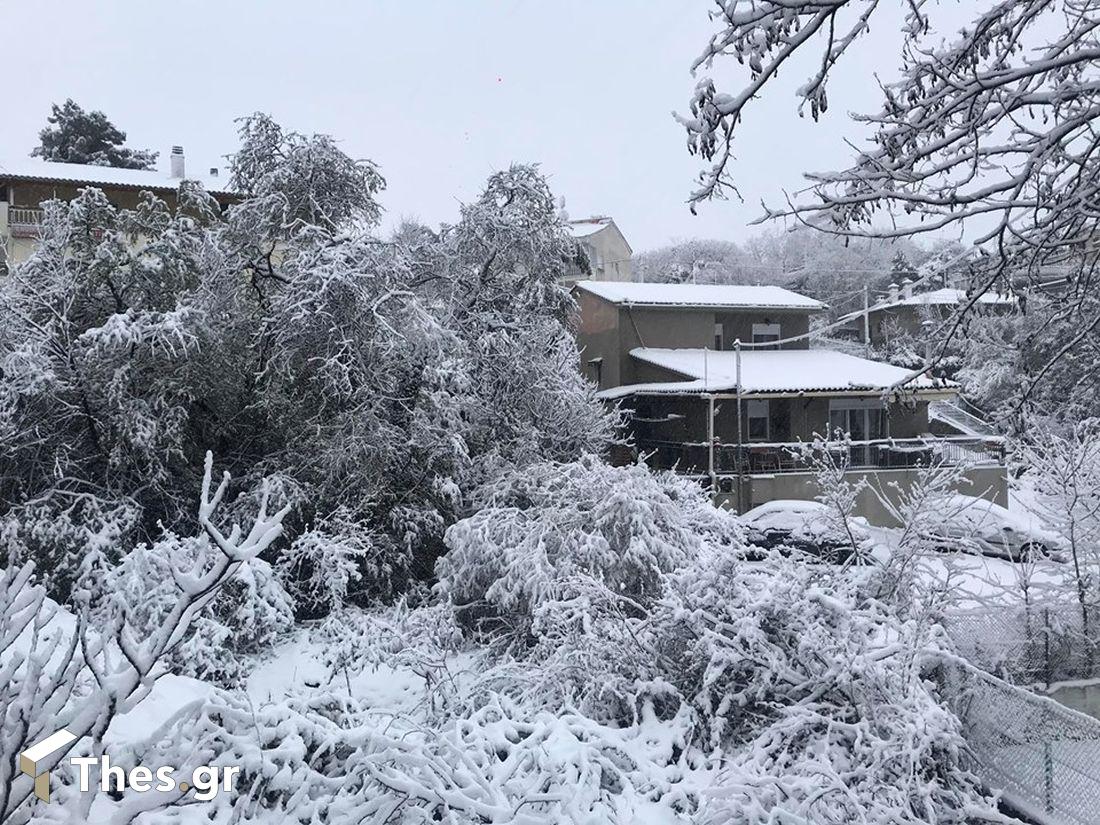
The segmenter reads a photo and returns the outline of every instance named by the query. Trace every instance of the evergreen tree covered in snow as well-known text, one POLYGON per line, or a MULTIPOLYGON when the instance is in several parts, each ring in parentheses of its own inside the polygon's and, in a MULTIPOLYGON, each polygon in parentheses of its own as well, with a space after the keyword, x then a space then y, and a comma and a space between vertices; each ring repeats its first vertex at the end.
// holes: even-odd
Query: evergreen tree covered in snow
POLYGON ((60 106, 53 104, 51 115, 47 118, 49 125, 39 132, 40 145, 30 153, 47 161, 135 169, 153 169, 159 153, 125 147, 126 134, 120 130, 100 111, 86 111, 70 98, 60 106))

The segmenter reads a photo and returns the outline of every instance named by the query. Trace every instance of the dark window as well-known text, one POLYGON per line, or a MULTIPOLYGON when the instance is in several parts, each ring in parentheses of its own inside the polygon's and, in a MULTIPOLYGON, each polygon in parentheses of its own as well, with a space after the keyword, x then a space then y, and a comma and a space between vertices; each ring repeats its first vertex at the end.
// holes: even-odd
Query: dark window
POLYGON ((779 341, 781 337, 781 332, 780 325, 775 323, 754 323, 752 326, 752 336, 754 345, 766 344, 779 341))
POLYGON ((749 441, 767 441, 770 435, 769 420, 769 400, 749 400, 746 405, 747 419, 747 433, 749 441))

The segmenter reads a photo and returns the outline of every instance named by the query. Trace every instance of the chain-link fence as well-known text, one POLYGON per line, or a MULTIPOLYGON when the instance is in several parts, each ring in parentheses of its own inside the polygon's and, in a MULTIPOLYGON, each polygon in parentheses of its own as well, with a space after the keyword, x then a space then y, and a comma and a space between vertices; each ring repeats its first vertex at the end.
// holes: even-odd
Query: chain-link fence
POLYGON ((945 666, 942 670, 943 692, 962 723, 973 763, 972 769, 989 787, 1003 791, 1005 801, 1023 814, 1045 825, 1096 825, 1100 820, 1100 722, 1050 700, 1016 687, 979 670, 962 664, 945 666))
POLYGON ((1065 602, 1061 603, 996 607, 949 613, 943 617, 943 624, 961 655, 978 667, 998 675, 1015 684, 1050 684, 1057 681, 1100 678, 1100 606, 1065 602))

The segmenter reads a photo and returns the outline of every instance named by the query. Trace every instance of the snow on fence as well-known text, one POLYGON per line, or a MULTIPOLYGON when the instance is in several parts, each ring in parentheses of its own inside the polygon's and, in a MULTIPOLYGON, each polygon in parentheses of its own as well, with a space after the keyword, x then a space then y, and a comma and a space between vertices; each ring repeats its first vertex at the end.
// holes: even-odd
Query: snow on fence
POLYGON ((958 653, 979 668, 1001 676, 1010 682, 1025 685, 1044 684, 1048 687, 1054 682, 1100 678, 1100 645, 1097 641, 1100 628, 1100 606, 1088 605, 1084 607, 1074 601, 1035 605, 1003 606, 948 613, 943 618, 943 625, 956 646, 958 653))
POLYGON ((1100 721, 1017 687, 973 667, 961 663, 943 665, 941 681, 946 698, 961 721, 970 752, 973 772, 990 788, 1002 791, 1006 803, 1041 825, 1095 825, 1100 807, 1100 721))

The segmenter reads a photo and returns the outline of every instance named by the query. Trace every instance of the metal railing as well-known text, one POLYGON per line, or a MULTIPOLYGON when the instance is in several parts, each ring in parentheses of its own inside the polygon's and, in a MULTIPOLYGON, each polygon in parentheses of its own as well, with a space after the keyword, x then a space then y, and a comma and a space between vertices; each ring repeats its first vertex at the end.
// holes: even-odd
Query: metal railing
MULTIPOLYGON (((800 442, 730 444, 717 441, 713 447, 715 472, 724 475, 740 473, 748 475, 807 472, 814 466, 815 451, 828 450, 837 461, 852 469, 902 469, 933 464, 1004 464, 1005 450, 1003 439, 960 436, 939 438, 932 437, 835 442, 816 447, 800 442)), ((690 474, 709 473, 710 447, 706 442, 676 442, 638 439, 638 450, 649 457, 649 463, 659 469, 673 469, 690 474)))
POLYGON ((1100 807, 1100 722, 1056 702, 1021 689, 968 665, 947 663, 939 669, 942 694, 961 722, 972 770, 987 786, 1002 791, 1004 800, 1022 814, 1043 825, 1095 825, 1100 807))
POLYGON ((943 616, 942 623, 960 654, 977 666, 1018 685, 1050 684, 1063 681, 1100 679, 1100 605, 1066 601, 1053 603, 1009 605, 950 612, 943 616))
POLYGON ((965 409, 961 405, 945 400, 931 401, 928 406, 929 419, 943 422, 957 429, 961 432, 971 435, 988 437, 997 435, 996 429, 990 423, 965 409))
POLYGON ((9 231, 12 237, 29 238, 37 238, 41 230, 43 218, 43 211, 38 208, 12 207, 8 209, 8 219, 9 231))

